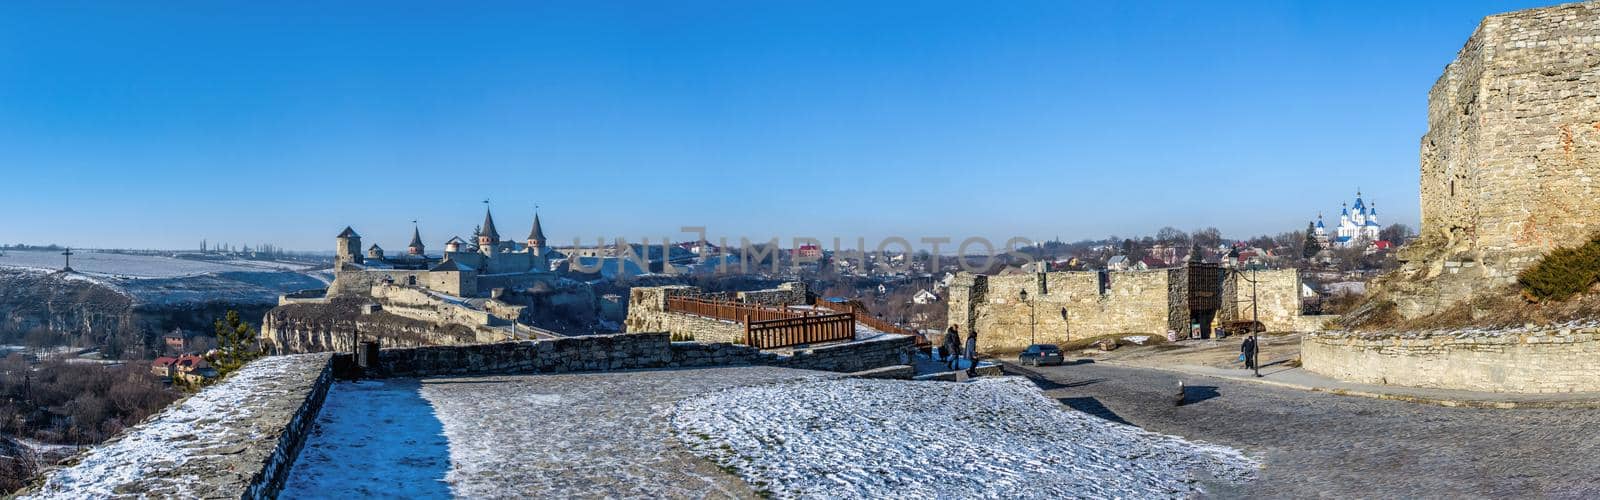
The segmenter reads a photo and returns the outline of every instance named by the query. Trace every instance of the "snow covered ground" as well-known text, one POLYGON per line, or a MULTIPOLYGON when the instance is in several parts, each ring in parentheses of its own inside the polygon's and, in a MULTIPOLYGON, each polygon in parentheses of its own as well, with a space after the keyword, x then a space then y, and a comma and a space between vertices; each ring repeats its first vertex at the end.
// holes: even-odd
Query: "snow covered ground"
POLYGON ((1008 377, 964 383, 917 382, 849 379, 797 381, 731 389, 681 401, 673 412, 673 431, 693 452, 734 470, 753 486, 782 498, 1183 498, 1201 494, 1201 480, 1237 482, 1251 479, 1259 464, 1234 449, 1195 443, 1110 422, 1061 407, 1024 379, 1008 377))

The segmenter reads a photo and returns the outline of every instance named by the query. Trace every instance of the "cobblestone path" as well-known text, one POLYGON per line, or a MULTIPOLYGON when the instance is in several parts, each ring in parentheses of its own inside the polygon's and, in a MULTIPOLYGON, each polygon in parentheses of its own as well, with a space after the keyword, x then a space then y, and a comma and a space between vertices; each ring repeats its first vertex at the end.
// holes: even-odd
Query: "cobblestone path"
POLYGON ((1309 392, 1146 369, 1087 364, 1027 369, 1048 395, 1084 412, 1154 431, 1239 448, 1262 459, 1265 466, 1258 480, 1236 488, 1210 487, 1217 497, 1454 498, 1516 497, 1600 498, 1600 410, 1464 409, 1309 392), (1175 408, 1173 400, 1180 377, 1188 385, 1189 404, 1175 408))

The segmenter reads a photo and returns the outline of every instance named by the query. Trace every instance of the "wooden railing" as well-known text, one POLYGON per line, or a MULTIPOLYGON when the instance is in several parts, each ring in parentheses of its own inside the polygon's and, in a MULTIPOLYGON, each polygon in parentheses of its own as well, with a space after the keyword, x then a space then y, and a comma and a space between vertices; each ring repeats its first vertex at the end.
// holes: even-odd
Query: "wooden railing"
POLYGON ((743 322, 746 327, 745 336, 746 344, 761 349, 767 349, 823 342, 854 340, 856 315, 849 313, 838 314, 816 315, 770 320, 751 320, 743 322))

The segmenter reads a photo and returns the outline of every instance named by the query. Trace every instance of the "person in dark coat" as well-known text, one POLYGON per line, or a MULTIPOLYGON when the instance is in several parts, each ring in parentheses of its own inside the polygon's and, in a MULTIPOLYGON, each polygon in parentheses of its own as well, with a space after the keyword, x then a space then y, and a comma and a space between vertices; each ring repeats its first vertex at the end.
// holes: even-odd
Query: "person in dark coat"
POLYGON ((1245 366, 1246 369, 1255 369, 1254 365, 1256 360, 1256 352, 1258 348, 1257 343, 1257 339, 1255 335, 1251 335, 1245 339, 1241 345, 1241 352, 1244 358, 1245 366))

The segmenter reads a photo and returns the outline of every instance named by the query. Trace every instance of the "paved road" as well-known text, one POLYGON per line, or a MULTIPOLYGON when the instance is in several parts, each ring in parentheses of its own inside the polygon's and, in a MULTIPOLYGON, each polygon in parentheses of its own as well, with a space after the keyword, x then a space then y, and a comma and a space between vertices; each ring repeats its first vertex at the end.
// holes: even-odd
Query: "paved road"
POLYGON ((1067 366, 1023 369, 1051 396, 1069 406, 1114 421, 1128 423, 1158 432, 1236 447, 1262 458, 1266 466, 1258 481, 1233 490, 1214 490, 1217 497, 1456 498, 1600 498, 1600 410, 1464 409, 1318 393, 1155 370, 1087 363, 1067 366), (1189 404, 1176 408, 1172 403, 1180 377, 1187 383, 1189 404))

